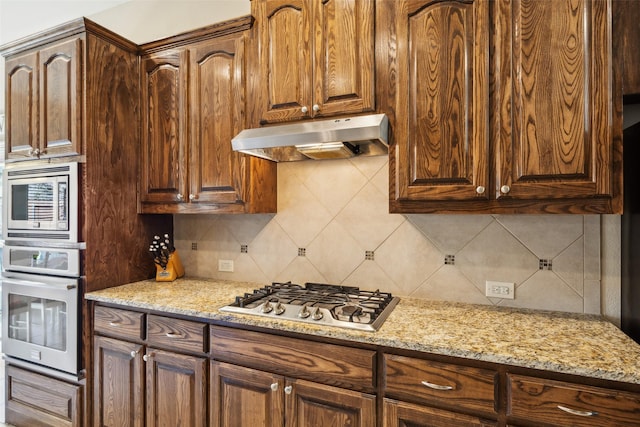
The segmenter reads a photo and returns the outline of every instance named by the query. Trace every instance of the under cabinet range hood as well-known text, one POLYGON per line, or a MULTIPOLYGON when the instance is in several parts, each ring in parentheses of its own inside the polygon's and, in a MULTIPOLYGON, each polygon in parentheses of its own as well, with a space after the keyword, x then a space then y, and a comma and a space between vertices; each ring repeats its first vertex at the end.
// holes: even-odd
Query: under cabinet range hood
POLYGON ((313 121, 243 130, 232 141, 233 150, 277 162, 313 159, 317 160, 326 159, 339 159, 357 156, 365 156, 384 155, 388 153, 388 117, 384 114, 378 114, 318 121, 313 121))

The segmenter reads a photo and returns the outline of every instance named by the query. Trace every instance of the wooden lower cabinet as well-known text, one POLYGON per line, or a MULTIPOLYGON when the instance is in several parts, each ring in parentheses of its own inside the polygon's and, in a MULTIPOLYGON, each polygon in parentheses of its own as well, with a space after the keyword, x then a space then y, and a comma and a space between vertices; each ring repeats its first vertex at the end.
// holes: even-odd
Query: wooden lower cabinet
POLYGON ((384 427, 475 427, 496 426, 497 422, 483 420, 477 417, 460 414, 451 412, 389 399, 384 399, 384 427))
POLYGON ((144 396, 143 392, 144 380, 143 345, 100 336, 94 336, 94 413, 94 427, 142 427, 144 423, 144 396))
POLYGON ((207 393, 207 359, 200 357, 189 356, 166 351, 149 348, 144 357, 146 369, 146 426, 199 427, 207 427, 206 399, 207 393))
POLYGON ((210 404, 212 427, 241 427, 245 426, 260 427, 282 426, 293 427, 311 427, 334 426, 367 427, 376 425, 376 411, 375 396, 303 380, 294 379, 249 368, 218 362, 212 362, 210 404))
POLYGON ((82 426, 83 412, 83 385, 59 380, 11 365, 6 365, 6 383, 5 387, 6 395, 5 419, 10 425, 36 427, 71 427, 82 426))

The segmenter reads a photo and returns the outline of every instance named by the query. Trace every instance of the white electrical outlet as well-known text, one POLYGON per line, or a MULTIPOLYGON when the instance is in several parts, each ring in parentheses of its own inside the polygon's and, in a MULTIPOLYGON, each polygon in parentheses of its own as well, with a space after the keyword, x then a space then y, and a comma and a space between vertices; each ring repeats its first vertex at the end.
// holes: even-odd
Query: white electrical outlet
POLYGON ((485 295, 488 297, 508 299, 515 299, 515 284, 508 282, 486 281, 486 286, 485 295))
POLYGON ((234 270, 234 264, 233 260, 227 260, 219 259, 218 262, 218 271, 223 272, 233 272, 234 270))

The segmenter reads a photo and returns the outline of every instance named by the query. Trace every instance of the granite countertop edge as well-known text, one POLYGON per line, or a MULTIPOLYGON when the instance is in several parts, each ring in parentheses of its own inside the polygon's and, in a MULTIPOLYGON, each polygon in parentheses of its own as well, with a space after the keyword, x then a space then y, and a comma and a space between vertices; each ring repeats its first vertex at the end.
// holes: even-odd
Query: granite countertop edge
POLYGON ((401 297, 400 302, 379 330, 375 332, 353 330, 258 316, 223 312, 218 309, 232 302, 236 296, 265 285, 259 283, 193 278, 185 278, 172 282, 143 281, 85 294, 85 298, 94 301, 219 321, 231 324, 244 325, 401 349, 489 362, 628 383, 640 384, 640 346, 614 325, 599 316, 487 306, 401 297))

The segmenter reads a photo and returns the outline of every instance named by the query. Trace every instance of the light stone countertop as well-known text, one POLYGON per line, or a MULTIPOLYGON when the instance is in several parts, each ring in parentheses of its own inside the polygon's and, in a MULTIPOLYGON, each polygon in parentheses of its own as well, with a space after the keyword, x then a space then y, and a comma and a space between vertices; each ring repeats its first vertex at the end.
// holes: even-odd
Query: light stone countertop
POLYGON ((217 309, 234 301, 236 296, 263 286, 263 284, 205 279, 184 278, 171 282, 143 281, 85 294, 86 298, 91 300, 196 317, 357 342, 459 357, 609 380, 640 384, 640 346, 614 325, 600 317, 553 312, 547 312, 406 298, 402 297, 399 303, 377 332, 359 331, 272 318, 223 312, 217 309))

